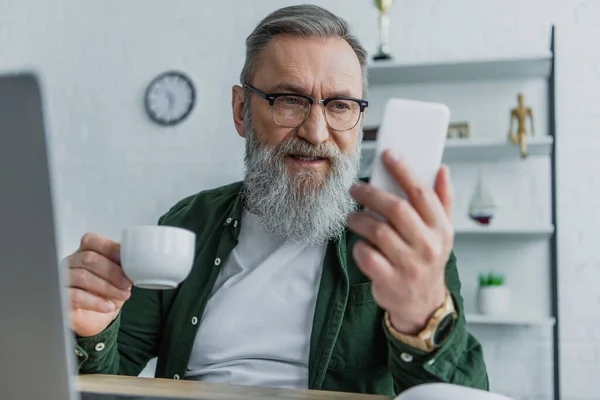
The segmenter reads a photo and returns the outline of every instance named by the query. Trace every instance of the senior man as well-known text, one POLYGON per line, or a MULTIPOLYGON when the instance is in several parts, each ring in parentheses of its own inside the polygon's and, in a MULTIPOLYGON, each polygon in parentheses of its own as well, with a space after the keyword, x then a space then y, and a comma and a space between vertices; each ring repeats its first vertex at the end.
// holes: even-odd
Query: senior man
POLYGON ((158 224, 182 227, 196 232, 199 251, 189 277, 175 290, 162 291, 133 288, 119 266, 119 244, 94 233, 83 235, 80 248, 66 259, 69 270, 73 329, 76 334, 80 373, 139 374, 151 358, 158 357, 156 377, 247 385, 331 390, 393 395, 418 384, 440 381, 487 389, 488 380, 480 344, 467 332, 456 261, 453 251, 452 190, 448 169, 441 167, 434 189, 423 186, 402 162, 386 152, 384 161, 389 171, 410 196, 407 201, 358 181, 358 174, 367 81, 367 54, 342 19, 318 6, 304 5, 281 8, 262 20, 246 41, 247 51, 240 85, 232 88, 232 110, 236 130, 246 141, 244 180, 182 199, 160 218, 158 224), (385 222, 363 211, 363 205, 385 217, 385 222))

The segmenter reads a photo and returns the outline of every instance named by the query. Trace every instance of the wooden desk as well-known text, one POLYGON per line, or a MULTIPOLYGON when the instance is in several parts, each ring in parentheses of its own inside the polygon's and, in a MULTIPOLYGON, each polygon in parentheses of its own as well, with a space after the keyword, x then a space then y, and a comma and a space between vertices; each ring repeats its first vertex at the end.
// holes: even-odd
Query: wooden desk
POLYGON ((389 400, 393 397, 383 396, 323 391, 295 390, 214 384, 193 381, 146 378, 108 375, 80 375, 75 381, 78 391, 99 393, 129 395, 154 396, 171 397, 189 399, 216 400, 238 400, 258 399, 267 400, 271 399, 302 400, 389 400))

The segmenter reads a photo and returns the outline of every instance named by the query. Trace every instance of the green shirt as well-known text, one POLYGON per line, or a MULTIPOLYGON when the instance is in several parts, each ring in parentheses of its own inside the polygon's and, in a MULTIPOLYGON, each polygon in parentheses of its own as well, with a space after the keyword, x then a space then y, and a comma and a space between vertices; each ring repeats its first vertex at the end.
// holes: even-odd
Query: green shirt
MULTIPOLYGON (((395 395, 415 385, 428 382, 448 382, 488 390, 488 379, 481 346, 467 331, 455 255, 451 255, 446 267, 446 281, 459 315, 459 320, 442 347, 431 353, 425 353, 393 338, 385 326, 383 319, 384 311, 375 302, 371 293, 371 284, 355 263, 350 251, 360 237, 347 230, 344 235, 327 246, 310 339, 309 370, 309 389, 395 395)), ((179 379, 184 377, 202 314, 216 279, 237 241, 242 221, 241 182, 230 185, 197 194, 180 201, 158 220, 158 224, 185 228, 197 233, 197 245, 194 265, 188 277, 178 288, 170 290, 147 290, 134 287, 118 318, 100 334, 87 338, 77 337, 77 355, 80 374, 101 373, 137 376, 152 358, 158 357, 155 377, 179 379)), ((230 315, 235 318, 235 309, 230 315)))

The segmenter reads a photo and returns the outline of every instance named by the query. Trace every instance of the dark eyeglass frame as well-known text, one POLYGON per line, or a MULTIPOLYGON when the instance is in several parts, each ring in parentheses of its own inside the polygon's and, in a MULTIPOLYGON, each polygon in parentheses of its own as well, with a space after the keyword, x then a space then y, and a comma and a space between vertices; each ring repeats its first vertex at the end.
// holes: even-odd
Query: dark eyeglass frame
MULTIPOLYGON (((287 96, 295 96, 303 98, 309 102, 309 106, 305 116, 301 123, 295 126, 288 128, 294 128, 303 124, 310 113, 313 104, 318 103, 323 104, 324 108, 325 120, 330 128, 337 131, 345 131, 353 129, 357 125, 360 120, 360 116, 368 106, 368 101, 366 100, 350 97, 346 97, 340 96, 323 99, 315 99, 311 96, 295 93, 267 93, 263 92, 248 83, 243 86, 246 90, 247 89, 268 101, 272 109, 277 98, 287 96), (338 100, 354 101, 359 104, 360 112, 356 122, 352 127, 345 129, 336 129, 331 126, 326 116, 326 108, 329 103, 338 100)), ((272 111, 272 117, 274 122, 281 126, 275 119, 272 111)))

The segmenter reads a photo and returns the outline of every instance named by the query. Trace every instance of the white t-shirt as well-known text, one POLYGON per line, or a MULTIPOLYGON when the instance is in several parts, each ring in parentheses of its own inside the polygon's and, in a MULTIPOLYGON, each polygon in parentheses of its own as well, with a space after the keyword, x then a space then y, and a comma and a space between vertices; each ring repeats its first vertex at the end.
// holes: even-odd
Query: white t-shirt
POLYGON ((189 362, 186 378, 210 382, 257 386, 267 386, 287 388, 308 388, 308 361, 312 324, 326 246, 308 246, 276 239, 266 233, 259 225, 255 215, 244 211, 238 244, 229 256, 217 280, 202 317, 189 362))

